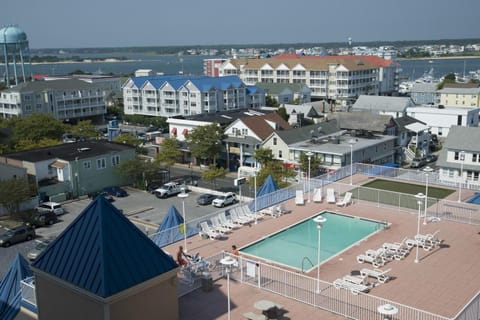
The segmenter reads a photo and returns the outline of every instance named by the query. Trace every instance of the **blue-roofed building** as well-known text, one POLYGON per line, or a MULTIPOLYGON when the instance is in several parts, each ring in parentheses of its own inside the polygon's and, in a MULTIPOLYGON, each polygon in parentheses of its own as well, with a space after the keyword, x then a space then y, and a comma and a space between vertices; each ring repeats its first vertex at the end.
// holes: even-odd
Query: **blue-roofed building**
POLYGON ((177 276, 178 266, 174 260, 153 242, 134 225, 116 208, 104 198, 99 196, 87 206, 84 210, 41 254, 32 264, 35 280, 38 314, 39 318, 52 320, 61 319, 147 319, 153 314, 161 315, 166 319, 178 319, 177 276))
POLYGON ((138 114, 142 115, 170 117, 175 116, 186 116, 244 109, 265 105, 265 92, 254 86, 246 86, 238 76, 211 77, 205 76, 163 75, 153 75, 149 76, 133 77, 127 80, 123 86, 124 112, 130 115, 138 114))

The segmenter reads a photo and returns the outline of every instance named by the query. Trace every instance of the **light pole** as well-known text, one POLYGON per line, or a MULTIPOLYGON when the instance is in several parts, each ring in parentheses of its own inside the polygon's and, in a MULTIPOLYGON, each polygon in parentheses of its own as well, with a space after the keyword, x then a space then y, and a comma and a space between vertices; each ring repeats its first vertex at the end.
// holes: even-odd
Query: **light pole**
POLYGON ((256 175, 257 173, 255 169, 254 176, 254 202, 255 220, 255 224, 257 224, 258 223, 257 218, 257 178, 256 180, 257 176, 256 175))
POLYGON ((350 145, 350 178, 350 185, 353 185, 353 143, 354 145, 356 141, 354 139, 350 139, 349 143, 350 145))
POLYGON ((419 247, 418 240, 418 236, 420 233, 420 224, 421 208, 423 204, 423 200, 425 200, 425 195, 421 193, 418 193, 415 197, 417 200, 418 208, 417 227, 417 232, 415 237, 416 251, 416 257, 414 261, 416 263, 420 262, 419 261, 418 255, 419 247))
POLYGON ((310 203, 311 201, 310 190, 311 192, 311 186, 310 182, 311 176, 311 158, 313 155, 313 153, 309 151, 307 154, 306 152, 306 154, 308 158, 308 191, 307 189, 308 194, 308 198, 307 202, 310 203))
POLYGON ((320 293, 320 251, 321 239, 321 229, 323 225, 323 223, 325 223, 327 219, 321 215, 320 215, 316 217, 312 220, 317 224, 318 235, 318 239, 317 256, 317 287, 316 294, 320 293))
POLYGON ((425 171, 426 181, 426 185, 425 202, 425 206, 424 219, 423 224, 425 225, 428 223, 426 222, 427 216, 428 198, 428 185, 429 173, 433 172, 435 170, 428 166, 423 169, 424 173, 425 171))
POLYGON ((189 197, 188 196, 188 194, 184 191, 186 190, 182 190, 182 192, 178 194, 178 197, 182 199, 182 211, 184 223, 184 251, 187 252, 187 225, 185 209, 185 198, 189 197))
POLYGON ((459 189, 459 193, 458 202, 461 202, 462 183, 463 181, 463 166, 465 158, 465 152, 463 151, 461 151, 459 155, 459 158, 461 162, 460 177, 459 189))
POLYGON ((220 260, 220 263, 225 267, 227 276, 227 291, 228 311, 228 320, 232 319, 231 318, 230 311, 230 292, 229 281, 230 277, 229 275, 231 270, 231 266, 238 262, 230 256, 226 256, 220 260))

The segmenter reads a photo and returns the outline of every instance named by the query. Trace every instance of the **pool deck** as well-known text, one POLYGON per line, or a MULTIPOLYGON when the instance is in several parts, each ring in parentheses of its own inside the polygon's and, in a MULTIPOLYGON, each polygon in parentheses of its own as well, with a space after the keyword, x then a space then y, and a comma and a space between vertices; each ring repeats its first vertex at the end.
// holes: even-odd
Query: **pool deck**
MULTIPOLYGON (((480 286, 480 227, 447 221, 438 221, 420 225, 420 233, 425 234, 440 230, 439 238, 443 240, 443 245, 429 252, 419 249, 419 263, 415 263, 415 247, 404 260, 388 262, 382 269, 391 269, 390 274, 393 280, 372 289, 369 294, 446 317, 453 318, 478 291, 480 286)), ((377 249, 385 242, 399 242, 406 237, 413 238, 417 229, 417 214, 377 207, 372 204, 355 203, 344 208, 338 207, 334 204, 320 203, 307 203, 303 206, 296 206, 293 199, 286 202, 286 206, 291 212, 278 218, 266 217, 257 224, 246 226, 234 231, 221 240, 209 240, 195 236, 188 239, 188 252, 198 252, 203 256, 215 255, 223 250, 230 251, 233 244, 241 247, 262 237, 326 210, 387 222, 391 224, 390 228, 377 233, 321 265, 321 280, 332 282, 338 278, 365 267, 374 268, 369 264, 357 264, 355 257, 369 249, 377 249)), ((284 319, 302 319, 306 318, 331 319, 343 319, 343 317, 313 307, 251 286, 231 281, 230 286, 232 319, 244 319, 243 313, 251 311, 261 313, 253 307, 254 302, 264 299, 273 301, 284 306, 286 313, 284 319)), ((225 278, 214 282, 214 289, 210 292, 204 292, 199 289, 180 298, 180 320, 198 319, 227 319, 227 288, 225 278)), ((175 253, 180 242, 164 248, 171 253, 175 253)), ((474 194, 470 191, 462 191, 465 199, 474 194)), ((457 199, 458 193, 454 192, 448 198, 457 199)), ((308 275, 316 278, 316 268, 308 275)))

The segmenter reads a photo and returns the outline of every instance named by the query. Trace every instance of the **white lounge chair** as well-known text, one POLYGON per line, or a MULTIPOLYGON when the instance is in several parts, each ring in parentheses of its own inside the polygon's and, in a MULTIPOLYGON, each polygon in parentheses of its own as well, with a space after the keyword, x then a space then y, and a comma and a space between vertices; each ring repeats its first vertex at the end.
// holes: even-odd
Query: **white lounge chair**
POLYGON ((284 203, 280 203, 279 205, 275 207, 276 212, 278 216, 280 216, 288 212, 288 211, 285 207, 284 203))
POLYGON ((360 284, 364 285, 369 286, 369 283, 367 277, 362 275, 358 276, 351 275, 347 275, 342 278, 342 279, 348 282, 350 282, 356 284, 360 284))
POLYGON ((220 222, 223 226, 232 229, 240 228, 241 224, 237 224, 232 221, 226 217, 225 212, 221 212, 218 216, 220 222))
POLYGON ((212 222, 212 227, 211 227, 213 230, 218 232, 222 234, 225 233, 230 233, 231 231, 231 229, 222 225, 219 220, 218 216, 215 216, 210 218, 211 224, 212 222))
POLYGON ((322 189, 320 188, 315 188, 313 191, 313 202, 322 202, 322 189))
POLYGON ((415 246, 421 247, 425 250, 428 251, 432 250, 435 246, 440 244, 444 241, 437 239, 437 235, 439 231, 438 230, 433 234, 425 234, 427 235, 418 234, 413 238, 415 239, 407 239, 406 241, 406 245, 410 248, 414 247, 415 246))
POLYGON ((380 248, 376 250, 369 249, 371 250, 367 250, 365 254, 374 257, 378 257, 382 259, 385 263, 393 260, 394 258, 394 257, 393 253, 392 253, 387 250, 383 248, 380 248))
POLYGON ((368 286, 360 284, 356 284, 345 280, 340 278, 336 279, 333 283, 334 287, 338 289, 344 289, 348 290, 353 294, 358 294, 361 292, 368 292, 370 288, 368 286))
POLYGON ((393 255, 396 260, 401 260, 407 256, 410 252, 410 248, 406 245, 407 238, 404 238, 399 244, 398 242, 392 243, 385 243, 381 246, 389 253, 393 255))
POLYGON ((336 203, 335 192, 333 188, 327 188, 327 195, 326 197, 327 203, 336 203))
POLYGON ((252 218, 257 220, 265 218, 261 212, 252 212, 249 207, 248 205, 243 205, 245 206, 237 207, 237 209, 240 217, 245 217, 252 218))
POLYGON ((254 219, 247 217, 240 216, 238 211, 237 211, 235 207, 234 209, 230 210, 230 214, 232 221, 232 222, 243 225, 246 224, 248 224, 254 221, 254 219))
POLYGON ((336 203, 338 205, 336 206, 340 206, 344 207, 350 204, 352 200, 352 193, 350 192, 346 192, 344 198, 336 203))
POLYGON ((213 240, 216 239, 218 239, 222 237, 221 233, 213 230, 214 229, 211 229, 206 221, 200 223, 201 229, 202 230, 198 233, 202 236, 205 236, 213 240))
POLYGON ((277 208, 275 206, 271 206, 271 207, 266 208, 260 211, 261 213, 265 215, 269 215, 275 218, 278 217, 277 208))
POLYGON ((303 190, 296 190, 295 204, 298 205, 304 205, 304 200, 305 202, 304 197, 303 190))
POLYGON ((385 264, 385 260, 380 256, 374 256, 366 254, 361 254, 357 256, 356 259, 358 263, 371 263, 373 266, 377 268, 382 266, 385 264))
POLYGON ((390 269, 386 269, 388 270, 383 271, 379 269, 372 269, 364 268, 360 270, 360 274, 365 277, 371 277, 377 279, 380 283, 384 283, 391 279, 390 278, 390 277, 386 274, 392 270, 390 269))

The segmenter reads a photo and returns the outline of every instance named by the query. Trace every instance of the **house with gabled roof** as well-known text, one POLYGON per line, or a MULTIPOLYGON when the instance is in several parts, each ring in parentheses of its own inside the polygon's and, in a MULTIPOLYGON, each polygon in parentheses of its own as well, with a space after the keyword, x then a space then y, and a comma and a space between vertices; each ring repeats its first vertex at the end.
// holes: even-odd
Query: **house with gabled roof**
POLYGON ((395 118, 400 117, 406 115, 407 108, 416 106, 413 101, 410 97, 399 97, 383 96, 361 95, 352 106, 351 111, 355 112, 362 111, 366 111, 377 114, 381 114, 390 115, 395 118))
POLYGON ((0 155, 0 163, 13 165, 19 168, 25 168, 37 185, 42 201, 48 198, 52 201, 63 201, 71 197, 77 197, 101 190, 106 187, 130 184, 132 179, 116 172, 116 167, 122 162, 134 159, 136 155, 135 147, 126 144, 97 140, 63 144, 0 155))
POLYGON ((168 319, 179 319, 179 310, 177 292, 177 273, 179 268, 176 262, 132 223, 115 207, 102 196, 98 196, 83 211, 37 258, 31 266, 35 277, 35 294, 39 319, 58 320, 62 319, 119 320, 148 319, 155 315, 168 319))
POLYGON ((306 85, 302 83, 262 83, 261 82, 254 84, 258 87, 262 88, 266 94, 275 100, 280 104, 292 103, 296 101, 300 104, 306 103, 311 101, 311 92, 310 88, 306 85))
POLYGON ((254 161, 253 157, 255 150, 259 148, 262 143, 270 134, 276 130, 286 130, 292 128, 278 113, 274 112, 265 114, 261 113, 252 113, 251 115, 237 119, 225 128, 224 132, 227 137, 224 141, 226 145, 227 153, 227 159, 230 159, 231 155, 239 161, 239 165, 243 164, 252 165, 254 161))

